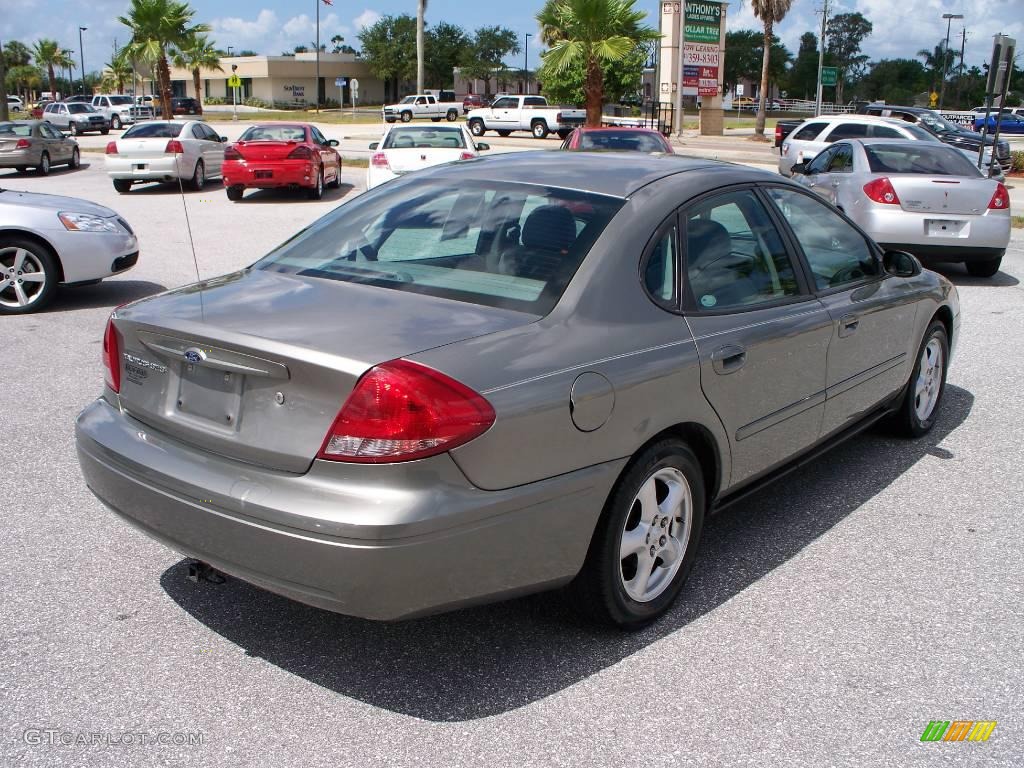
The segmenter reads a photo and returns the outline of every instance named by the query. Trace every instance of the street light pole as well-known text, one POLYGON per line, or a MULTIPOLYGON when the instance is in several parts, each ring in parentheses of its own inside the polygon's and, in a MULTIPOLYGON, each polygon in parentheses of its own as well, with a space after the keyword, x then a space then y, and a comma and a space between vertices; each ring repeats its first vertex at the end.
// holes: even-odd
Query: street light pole
POLYGON ((82 70, 82 93, 84 94, 86 89, 85 76, 86 75, 84 63, 84 45, 82 36, 82 32, 87 31, 88 27, 79 26, 80 48, 80 59, 82 70))
POLYGON ((532 36, 531 33, 525 33, 524 56, 524 67, 523 71, 524 85, 524 94, 529 95, 529 81, 528 58, 528 50, 529 38, 532 36))
POLYGON ((826 32, 828 15, 828 0, 824 0, 823 6, 821 11, 822 17, 818 64, 816 97, 815 116, 820 116, 822 111, 823 88, 822 83, 823 63, 824 61, 826 32))
POLYGON ((949 59, 949 44, 951 21, 954 19, 962 19, 965 17, 961 14, 944 13, 941 17, 947 21, 947 33, 945 39, 945 45, 943 51, 943 70, 942 81, 940 89, 939 110, 941 111, 943 107, 949 59))

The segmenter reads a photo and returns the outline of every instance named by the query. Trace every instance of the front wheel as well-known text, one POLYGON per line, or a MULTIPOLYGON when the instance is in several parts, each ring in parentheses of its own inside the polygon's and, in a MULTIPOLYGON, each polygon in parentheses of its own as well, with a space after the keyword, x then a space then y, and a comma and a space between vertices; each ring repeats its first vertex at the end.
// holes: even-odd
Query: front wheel
POLYGON ((0 236, 0 314, 23 314, 39 310, 49 302, 55 292, 58 278, 56 261, 51 253, 37 242, 20 237, 0 236))
POLYGON ((486 130, 483 121, 478 119, 474 119, 469 121, 469 129, 473 136, 478 137, 483 136, 486 132, 486 130))
POLYGON ((603 510, 583 567, 571 586, 584 610, 599 621, 625 628, 639 628, 663 615, 678 596, 694 562, 703 524, 705 501, 703 474, 698 460, 686 444, 676 439, 666 439, 652 445, 636 456, 616 485, 603 510))
POLYGON ((231 201, 239 201, 242 199, 244 192, 244 187, 239 185, 234 185, 226 187, 226 192, 227 198, 231 201))
POLYGON ((68 166, 72 169, 78 169, 80 166, 80 150, 76 147, 73 151, 71 159, 68 166))
POLYGON ((991 277, 997 274, 1000 268, 1002 257, 980 261, 969 261, 965 263, 968 272, 971 276, 978 277, 991 277))
POLYGON ((45 176, 50 174, 50 158, 48 152, 42 152, 41 159, 37 169, 40 174, 45 176))
POLYGON ((920 347, 918 356, 911 374, 903 402, 897 415, 899 431, 907 437, 921 437, 933 428, 945 388, 949 355, 949 345, 946 327, 941 321, 933 320, 926 331, 920 347))
POLYGON ((112 117, 111 123, 111 127, 115 130, 119 130, 122 128, 122 124, 120 118, 116 115, 112 117))
POLYGON ((549 132, 546 124, 543 120, 538 120, 533 123, 531 127, 532 135, 538 139, 543 139, 547 137, 549 132))

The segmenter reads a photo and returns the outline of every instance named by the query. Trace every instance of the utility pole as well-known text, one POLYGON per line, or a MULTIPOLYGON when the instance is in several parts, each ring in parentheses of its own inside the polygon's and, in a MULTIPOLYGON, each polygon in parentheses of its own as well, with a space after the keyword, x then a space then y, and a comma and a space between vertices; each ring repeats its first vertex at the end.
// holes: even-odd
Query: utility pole
POLYGON ((7 95, 5 82, 6 74, 6 67, 2 41, 0 41, 0 121, 9 121, 9 112, 7 100, 7 95))
POLYGON ((315 96, 316 106, 316 113, 319 114, 320 108, 320 98, 319 94, 320 80, 320 4, 321 0, 315 0, 316 6, 316 62, 315 96))
POLYGON ((683 97, 684 89, 685 63, 685 38, 686 0, 681 0, 680 5, 680 17, 678 43, 678 54, 679 64, 677 73, 677 89, 675 101, 675 114, 677 122, 677 128, 676 135, 678 139, 683 139, 684 123, 684 101, 683 97))
POLYGON ((943 67, 942 82, 940 87, 939 110, 941 111, 944 104, 944 100, 950 55, 949 54, 949 42, 951 22, 954 19, 962 19, 965 17, 961 14, 944 13, 941 17, 947 21, 947 31, 943 53, 943 67))
POLYGON ((825 49, 825 45, 826 27, 829 7, 828 0, 824 0, 821 12, 822 17, 821 24, 821 31, 819 51, 819 57, 817 79, 817 92, 816 99, 815 116, 820 116, 822 109, 822 96, 823 92, 822 81, 822 74, 825 49))

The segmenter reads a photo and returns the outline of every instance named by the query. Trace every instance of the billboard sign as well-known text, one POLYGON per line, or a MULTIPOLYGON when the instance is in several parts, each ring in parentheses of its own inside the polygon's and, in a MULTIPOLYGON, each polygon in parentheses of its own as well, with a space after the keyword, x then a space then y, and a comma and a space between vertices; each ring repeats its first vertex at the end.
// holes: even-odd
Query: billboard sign
POLYGON ((717 46, 720 40, 722 5, 717 2, 695 2, 685 2, 685 38, 687 42, 711 43, 717 46))

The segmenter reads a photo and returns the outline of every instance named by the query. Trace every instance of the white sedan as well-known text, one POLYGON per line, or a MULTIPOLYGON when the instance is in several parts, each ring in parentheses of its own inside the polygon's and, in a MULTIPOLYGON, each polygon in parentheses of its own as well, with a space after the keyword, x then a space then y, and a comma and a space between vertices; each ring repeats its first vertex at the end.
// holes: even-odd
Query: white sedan
POLYGON ((208 178, 221 176, 224 153, 222 143, 228 139, 218 135, 209 125, 201 121, 152 120, 136 124, 123 133, 120 138, 106 144, 106 169, 115 189, 122 194, 130 191, 132 184, 140 182, 167 182, 181 180, 187 181, 194 190, 201 190, 208 178))
POLYGON ((397 124, 386 128, 382 141, 370 144, 369 148, 375 151, 370 161, 367 174, 367 189, 372 188, 406 173, 449 162, 477 158, 480 152, 489 149, 489 145, 475 142, 465 125, 421 125, 397 124))

